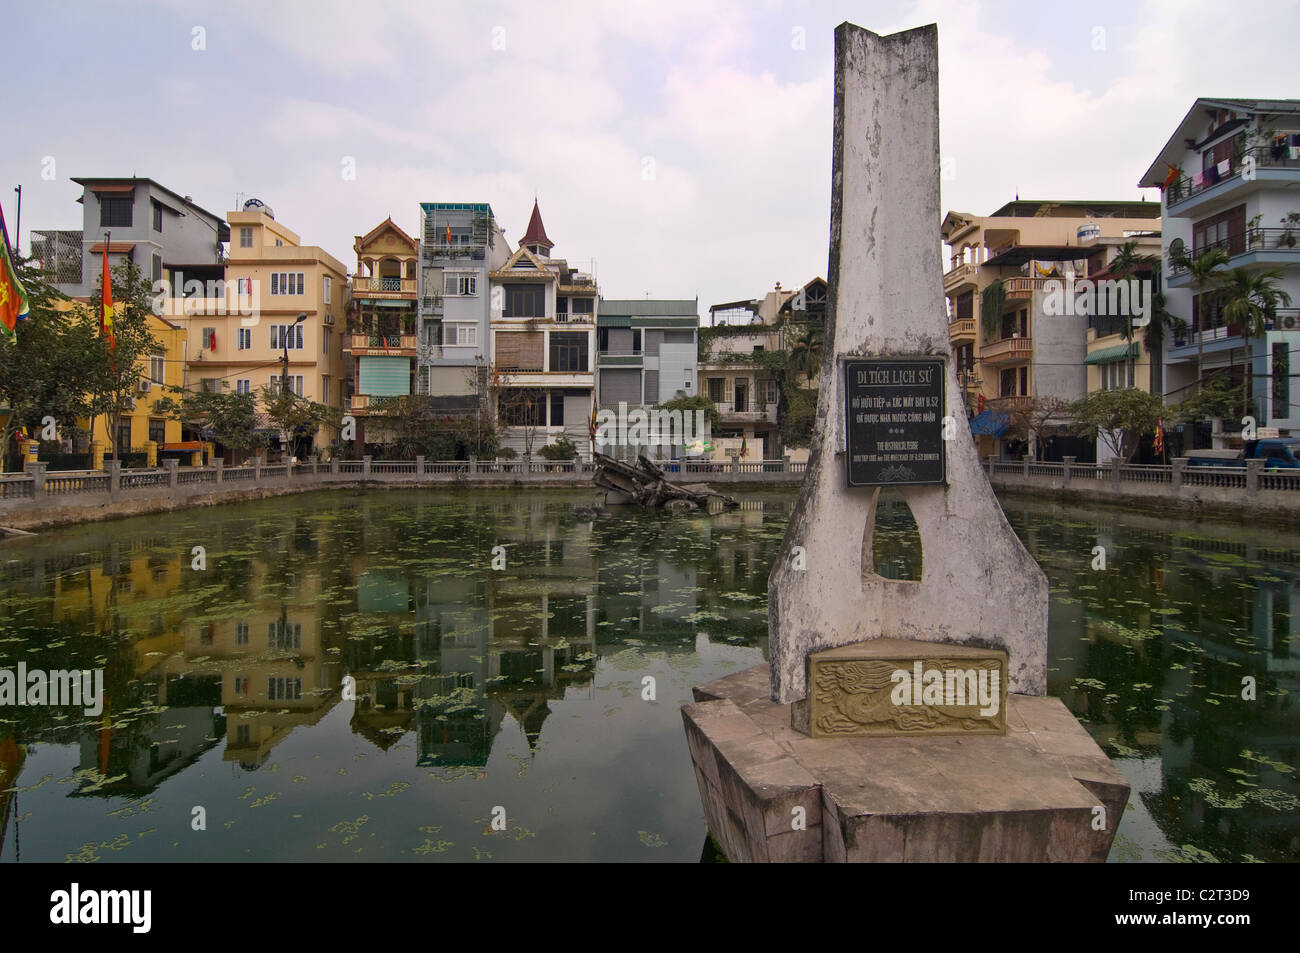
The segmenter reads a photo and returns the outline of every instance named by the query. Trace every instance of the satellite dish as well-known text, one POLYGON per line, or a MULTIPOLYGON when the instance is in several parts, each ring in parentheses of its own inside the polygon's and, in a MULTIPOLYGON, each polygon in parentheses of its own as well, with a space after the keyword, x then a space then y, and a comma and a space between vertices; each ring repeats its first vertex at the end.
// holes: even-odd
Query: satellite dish
POLYGON ((254 197, 246 200, 243 205, 243 211, 249 211, 260 210, 272 219, 276 218, 272 209, 261 200, 254 197))

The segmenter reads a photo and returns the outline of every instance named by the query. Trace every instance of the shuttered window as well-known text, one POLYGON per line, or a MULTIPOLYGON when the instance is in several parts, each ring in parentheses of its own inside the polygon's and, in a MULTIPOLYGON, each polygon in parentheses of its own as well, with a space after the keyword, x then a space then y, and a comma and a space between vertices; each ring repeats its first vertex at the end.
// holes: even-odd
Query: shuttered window
POLYGON ((641 402, 641 372, 636 369, 603 369, 599 375, 600 383, 599 406, 609 408, 616 408, 619 402, 625 402, 630 406, 639 406, 641 402))
POLYGON ((544 332, 497 332, 494 336, 494 350, 498 369, 505 371, 539 371, 543 370, 544 332))

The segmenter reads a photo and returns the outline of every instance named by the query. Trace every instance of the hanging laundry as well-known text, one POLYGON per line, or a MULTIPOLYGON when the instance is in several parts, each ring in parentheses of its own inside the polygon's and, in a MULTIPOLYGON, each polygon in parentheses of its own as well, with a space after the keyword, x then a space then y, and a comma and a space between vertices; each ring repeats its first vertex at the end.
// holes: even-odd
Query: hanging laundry
POLYGON ((1197 173, 1193 175, 1193 188, 1200 189, 1205 183, 1205 177, 1203 173, 1197 173))
POLYGON ((1231 168, 1231 162, 1228 158, 1218 163, 1217 167, 1216 167, 1218 174, 1221 178, 1226 177, 1230 174, 1231 168))

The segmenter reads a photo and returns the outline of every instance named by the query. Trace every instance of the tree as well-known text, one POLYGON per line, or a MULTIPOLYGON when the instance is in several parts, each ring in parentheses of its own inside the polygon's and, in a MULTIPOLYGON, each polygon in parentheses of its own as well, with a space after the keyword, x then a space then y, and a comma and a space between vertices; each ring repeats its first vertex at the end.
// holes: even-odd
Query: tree
POLYGON ((1101 440, 1114 456, 1128 462, 1137 450, 1142 435, 1154 432, 1158 421, 1163 412, 1163 405, 1160 397, 1132 388, 1096 391, 1070 405, 1070 414, 1074 419, 1074 430, 1078 435, 1101 440))
POLYGON ((34 435, 41 431, 44 417, 53 417, 58 428, 69 432, 75 419, 89 415, 89 394, 94 369, 96 325, 91 322, 84 306, 65 310, 55 306, 62 297, 47 281, 48 274, 33 266, 31 258, 14 261, 16 271, 29 296, 29 318, 18 323, 13 341, 0 341, 0 404, 11 411, 0 426, 0 471, 13 446, 12 440, 21 427, 34 435))
POLYGON ((1240 393, 1233 389, 1227 377, 1221 373, 1212 377, 1201 391, 1188 397, 1171 410, 1170 417, 1183 422, 1197 422, 1213 418, 1238 418, 1243 412, 1240 393))
MULTIPOLYGON (((1154 266, 1158 264, 1158 260, 1155 256, 1137 253, 1138 239, 1132 239, 1121 246, 1109 264, 1109 270, 1117 280, 1127 279, 1141 271, 1151 272, 1154 266)), ((1123 334, 1128 345, 1126 382, 1135 383, 1134 358, 1132 352, 1133 324, 1131 313, 1126 319, 1123 334)), ((1129 302, 1136 300, 1136 287, 1130 287, 1129 302)))
MULTIPOLYGON (((152 286, 132 260, 124 259, 111 273, 113 299, 114 303, 113 328, 115 346, 110 349, 109 338, 95 334, 91 353, 94 369, 90 386, 89 411, 93 436, 95 417, 105 416, 108 443, 118 461, 131 448, 118 446, 118 432, 123 415, 133 409, 147 358, 163 349, 150 330, 153 294, 152 286)), ((96 290, 91 296, 90 320, 92 329, 97 327, 102 308, 102 293, 96 290)))
POLYGON ((804 373, 809 387, 811 387, 813 377, 820 368, 824 336, 824 329, 820 324, 808 323, 798 329, 790 342, 789 369, 804 373))
POLYGON ((1162 268, 1159 262, 1155 262, 1152 275, 1153 289, 1150 320, 1143 331, 1143 345, 1152 357, 1150 365, 1150 392, 1157 394, 1164 394, 1163 369, 1162 364, 1166 331, 1173 331, 1176 336, 1186 332, 1186 322, 1170 313, 1167 309, 1165 297, 1162 290, 1162 268))
POLYGON ((1197 329, 1197 378, 1198 390, 1202 387, 1203 365, 1203 336, 1205 329, 1205 314, 1208 305, 1203 296, 1219 281, 1216 269, 1227 264, 1229 258, 1224 248, 1213 248, 1205 251, 1198 256, 1192 256, 1183 251, 1172 254, 1172 263, 1175 267, 1186 270, 1196 294, 1200 316, 1197 329))
POLYGON ((1020 409, 1012 411, 1009 432, 1018 438, 1031 442, 1034 449, 1033 458, 1041 459, 1043 441, 1049 432, 1069 423, 1071 419, 1071 403, 1059 397, 1049 396, 1033 397, 1028 403, 1020 409))
POLYGON ((455 459, 463 451, 476 457, 489 457, 496 453, 497 434, 494 427, 479 420, 477 411, 450 413, 433 397, 419 394, 389 397, 376 403, 376 408, 382 412, 392 431, 394 452, 402 459, 410 459, 421 455, 438 460, 455 459))
POLYGON ((298 456, 295 449, 303 433, 313 433, 319 425, 331 425, 337 428, 341 425, 342 412, 338 409, 298 396, 290 389, 263 387, 260 393, 260 401, 267 415, 285 435, 284 451, 286 464, 291 456, 298 456))
MULTIPOLYGON (((257 428, 258 420, 257 397, 250 393, 237 393, 200 391, 196 392, 183 392, 178 401, 171 401, 170 412, 173 417, 198 428, 201 434, 240 455, 267 445, 266 435, 257 428)), ((155 409, 164 410, 163 401, 159 401, 155 409)))
POLYGON ((1223 315, 1228 324, 1239 329, 1245 341, 1245 366, 1243 370, 1242 398, 1243 406, 1250 407, 1250 385, 1252 378, 1250 362, 1250 353, 1253 340, 1265 335, 1278 307, 1290 306, 1291 296, 1276 285, 1284 277, 1278 270, 1254 271, 1244 268, 1234 268, 1222 277, 1219 288, 1224 300, 1223 315))

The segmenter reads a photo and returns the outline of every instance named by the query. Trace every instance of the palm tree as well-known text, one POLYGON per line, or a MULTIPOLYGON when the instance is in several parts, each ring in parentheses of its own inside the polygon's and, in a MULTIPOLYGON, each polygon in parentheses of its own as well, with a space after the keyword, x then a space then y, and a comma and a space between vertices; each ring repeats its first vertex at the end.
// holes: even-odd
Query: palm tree
POLYGON ((1160 289, 1162 284, 1161 266, 1158 261, 1154 267, 1153 278, 1153 291, 1151 305, 1151 317, 1143 332, 1142 343, 1146 350, 1152 357, 1150 365, 1150 391, 1154 394, 1163 395, 1163 354, 1166 329, 1176 333, 1186 329, 1186 322, 1167 311, 1165 297, 1160 289))
POLYGON ((1219 288, 1224 297, 1223 315, 1226 321, 1238 328, 1246 342, 1247 364, 1243 374, 1243 406, 1249 407, 1251 374, 1249 367, 1249 356, 1253 340, 1264 336, 1278 306, 1290 306, 1291 296, 1276 285, 1284 277, 1278 270, 1252 271, 1245 268, 1235 268, 1222 277, 1219 288))
POLYGON ((820 365, 824 331, 823 327, 813 323, 809 323, 797 331, 791 342, 790 365, 794 370, 804 373, 810 387, 813 374, 819 369, 820 365))
MULTIPOLYGON (((1132 239, 1121 246, 1109 264, 1109 270, 1117 280, 1125 279, 1142 269, 1151 270, 1159 261, 1153 255, 1137 253, 1138 239, 1132 239)), ((1134 357, 1132 353, 1133 326, 1130 313, 1125 323, 1124 334, 1127 348, 1127 386, 1135 386, 1134 357)), ((1133 302, 1133 294, 1128 299, 1133 302)))
MULTIPOLYGON (((1177 268, 1186 270, 1199 300, 1220 279, 1215 269, 1227 264, 1229 257, 1224 248, 1211 248, 1194 257, 1182 250, 1172 255, 1171 263, 1177 268)), ((1205 320, 1202 314, 1197 331, 1197 385, 1199 394, 1202 387, 1203 365, 1203 337, 1205 320)), ((1206 310, 1204 300, 1198 306, 1202 313, 1206 310)))

